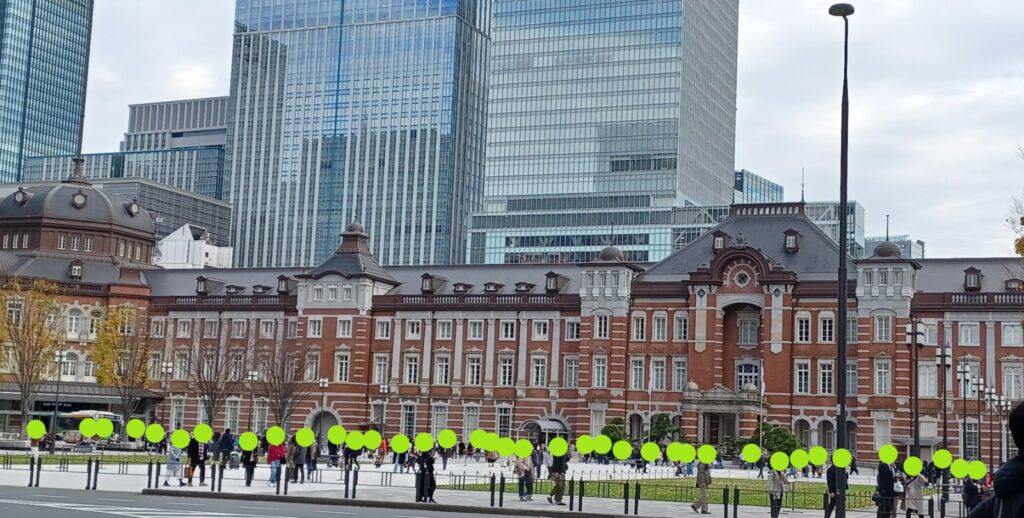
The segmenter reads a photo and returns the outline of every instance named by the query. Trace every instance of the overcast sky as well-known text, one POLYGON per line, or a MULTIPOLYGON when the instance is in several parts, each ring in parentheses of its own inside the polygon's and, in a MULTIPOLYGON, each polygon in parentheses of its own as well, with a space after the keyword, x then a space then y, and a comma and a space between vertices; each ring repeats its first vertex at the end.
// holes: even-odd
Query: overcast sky
MULTIPOLYGON (((892 214, 892 233, 907 233, 928 243, 928 257, 1009 255, 1013 236, 1004 223, 1012 197, 1024 192, 1024 162, 1014 154, 1024 138, 1024 2, 1005 0, 953 2, 893 0, 860 0, 851 22, 851 118, 850 195, 866 208, 868 234, 884 234, 885 214, 892 214)), ((839 106, 841 82, 842 22, 827 15, 828 1, 746 0, 741 1, 736 164, 785 185, 788 200, 799 200, 801 168, 806 170, 808 200, 838 199, 839 106)), ((128 104, 194 97, 226 95, 229 81, 233 0, 103 0, 96 3, 85 138, 86 152, 115 151, 126 127, 128 104)))

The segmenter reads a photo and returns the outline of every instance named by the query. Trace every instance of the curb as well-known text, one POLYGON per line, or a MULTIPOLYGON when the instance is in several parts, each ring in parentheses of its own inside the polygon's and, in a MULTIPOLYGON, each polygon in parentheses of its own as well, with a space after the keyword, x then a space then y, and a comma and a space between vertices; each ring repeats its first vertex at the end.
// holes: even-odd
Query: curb
POLYGON ((627 518, 629 515, 582 512, 531 510, 480 506, 466 506, 447 504, 422 504, 410 502, 380 501, 307 496, 227 493, 154 489, 142 489, 142 495, 155 496, 214 499, 223 500, 238 500, 337 506, 397 509, 408 510, 425 510, 457 513, 511 516, 550 517, 605 518, 627 518))

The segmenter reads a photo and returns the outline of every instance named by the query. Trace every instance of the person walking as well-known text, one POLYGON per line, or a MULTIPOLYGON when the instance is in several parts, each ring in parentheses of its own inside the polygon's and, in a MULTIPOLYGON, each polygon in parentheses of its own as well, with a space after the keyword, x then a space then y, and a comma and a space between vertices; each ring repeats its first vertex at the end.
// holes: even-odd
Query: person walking
POLYGON ((904 493, 906 513, 906 518, 916 518, 924 516, 927 511, 927 505, 923 495, 923 491, 924 487, 927 483, 927 478, 920 473, 915 477, 908 477, 904 487, 904 493))
POLYGON ((838 468, 829 460, 828 468, 826 472, 826 481, 828 496, 828 504, 825 513, 825 518, 831 518, 832 514, 836 507, 836 496, 837 490, 840 486, 848 490, 848 476, 845 469, 838 468))
POLYGON ((220 458, 219 460, 222 472, 230 457, 230 455, 234 450, 234 444, 235 440, 229 428, 222 433, 218 442, 218 449, 220 454, 220 458))
POLYGON ((520 501, 532 501, 533 469, 534 469, 531 457, 528 456, 516 459, 514 471, 518 478, 518 491, 520 501))
POLYGON ((421 452, 418 456, 416 461, 419 469, 419 475, 421 478, 421 494, 417 495, 421 502, 437 503, 433 498, 436 487, 436 480, 435 475, 433 450, 425 452, 421 452))
POLYGON ((708 489, 711 484, 710 466, 703 463, 697 464, 696 482, 696 486, 699 492, 699 496, 698 500, 690 505, 694 512, 698 512, 702 514, 711 514, 708 509, 708 489))
POLYGON ((281 474, 281 464, 285 461, 287 452, 286 447, 282 444, 276 445, 267 445, 267 461, 270 466, 270 477, 267 483, 268 486, 274 486, 279 482, 281 474))
POLYGON ((770 500, 770 508, 771 518, 779 518, 782 505, 782 501, 786 483, 788 482, 786 477, 782 471, 773 469, 769 473, 767 483, 767 487, 770 500))
POLYGON ((1017 454, 1001 465, 992 478, 992 495, 979 504, 975 504, 969 518, 1013 518, 1024 516, 1024 403, 1018 403, 1010 413, 1007 419, 1008 425, 1017 454))
POLYGON ((567 471, 568 458, 565 454, 560 456, 553 456, 548 469, 550 477, 552 481, 552 487, 551 492, 547 498, 548 502, 555 505, 566 505, 562 501, 565 489, 565 475, 567 471))
POLYGON ((877 513, 877 518, 891 518, 893 511, 896 497, 895 486, 896 480, 895 471, 892 465, 883 462, 879 462, 877 470, 876 481, 876 491, 879 497, 877 513))
MULTIPOLYGON (((971 516, 973 516, 972 511, 981 504, 982 500, 981 494, 977 485, 969 476, 964 481, 962 489, 962 499, 966 512, 971 516)), ((1002 516, 1020 516, 1018 515, 1005 515, 1002 516)))
POLYGON ((288 465, 291 472, 291 483, 304 483, 305 479, 305 471, 304 469, 306 453, 306 449, 298 444, 294 435, 289 442, 287 453, 288 457, 288 465))
POLYGON ((193 484, 193 478, 196 470, 199 469, 199 486, 206 486, 205 481, 205 464, 208 459, 208 452, 206 444, 199 442, 192 436, 187 448, 187 455, 189 462, 189 470, 187 478, 188 482, 187 485, 191 487, 193 484))
POLYGON ((531 454, 531 460, 535 470, 535 480, 542 480, 542 470, 544 465, 544 450, 534 443, 534 448, 531 454))
POLYGON ((759 470, 757 478, 760 479, 764 479, 764 470, 766 465, 766 461, 763 455, 757 462, 756 464, 759 470))
POLYGON ((305 459, 305 464, 307 472, 307 477, 313 482, 313 475, 317 470, 317 466, 319 450, 318 444, 314 443, 312 446, 305 448, 306 452, 305 459))
POLYGON ((257 462, 257 454, 255 450, 243 450, 241 456, 241 463, 244 469, 245 475, 245 487, 250 487, 254 477, 254 473, 257 462))
POLYGON ((164 487, 170 487, 169 480, 173 477, 177 477, 179 487, 187 485, 182 479, 181 475, 182 467, 182 450, 174 446, 171 446, 167 454, 167 471, 165 476, 164 487))

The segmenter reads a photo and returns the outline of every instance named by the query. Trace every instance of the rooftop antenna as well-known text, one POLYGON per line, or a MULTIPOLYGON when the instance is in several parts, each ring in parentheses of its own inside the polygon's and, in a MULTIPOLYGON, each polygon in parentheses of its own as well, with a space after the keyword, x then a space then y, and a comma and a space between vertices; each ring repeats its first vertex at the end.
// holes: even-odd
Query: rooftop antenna
POLYGON ((805 171, 803 167, 801 169, 801 202, 805 202, 805 171))
POLYGON ((886 241, 890 241, 890 231, 889 227, 890 215, 886 214, 886 241))

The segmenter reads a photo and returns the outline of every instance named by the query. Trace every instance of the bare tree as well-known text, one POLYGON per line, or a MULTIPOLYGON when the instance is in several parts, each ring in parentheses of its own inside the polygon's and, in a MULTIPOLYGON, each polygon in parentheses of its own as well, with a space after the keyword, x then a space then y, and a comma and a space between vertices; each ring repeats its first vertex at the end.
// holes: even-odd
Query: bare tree
POLYGON ((19 391, 22 438, 26 438, 24 430, 40 389, 46 378, 56 374, 55 354, 61 343, 60 337, 63 324, 61 313, 62 306, 56 284, 42 280, 37 280, 30 283, 12 276, 0 289, 0 300, 5 304, 0 316, 0 364, 17 386, 19 391))
MULTIPOLYGON (((1014 251, 1024 259, 1024 193, 1020 196, 1013 199, 1008 217, 1006 222, 1009 227, 1015 234, 1014 251)), ((1020 158, 1024 160, 1024 146, 1018 146, 1017 153, 1020 158)))
POLYGON ((200 399, 210 425, 214 425, 216 418, 229 396, 241 393, 245 382, 244 367, 247 363, 247 347, 230 347, 225 340, 212 344, 201 344, 190 353, 189 360, 189 378, 195 391, 200 399))
POLYGON ((288 428, 288 424, 299 402, 310 395, 312 384, 306 380, 299 366, 299 351, 294 348, 288 348, 279 341, 274 350, 267 349, 259 353, 256 360, 257 370, 259 374, 258 383, 263 394, 268 400, 268 406, 273 415, 277 425, 288 428))
POLYGON ((145 315, 139 315, 135 309, 127 306, 109 307, 92 350, 91 357, 96 364, 96 376, 99 383, 111 387, 116 391, 122 406, 123 428, 142 402, 145 392, 154 385, 156 373, 151 372, 148 363, 149 351, 149 332, 145 315))

